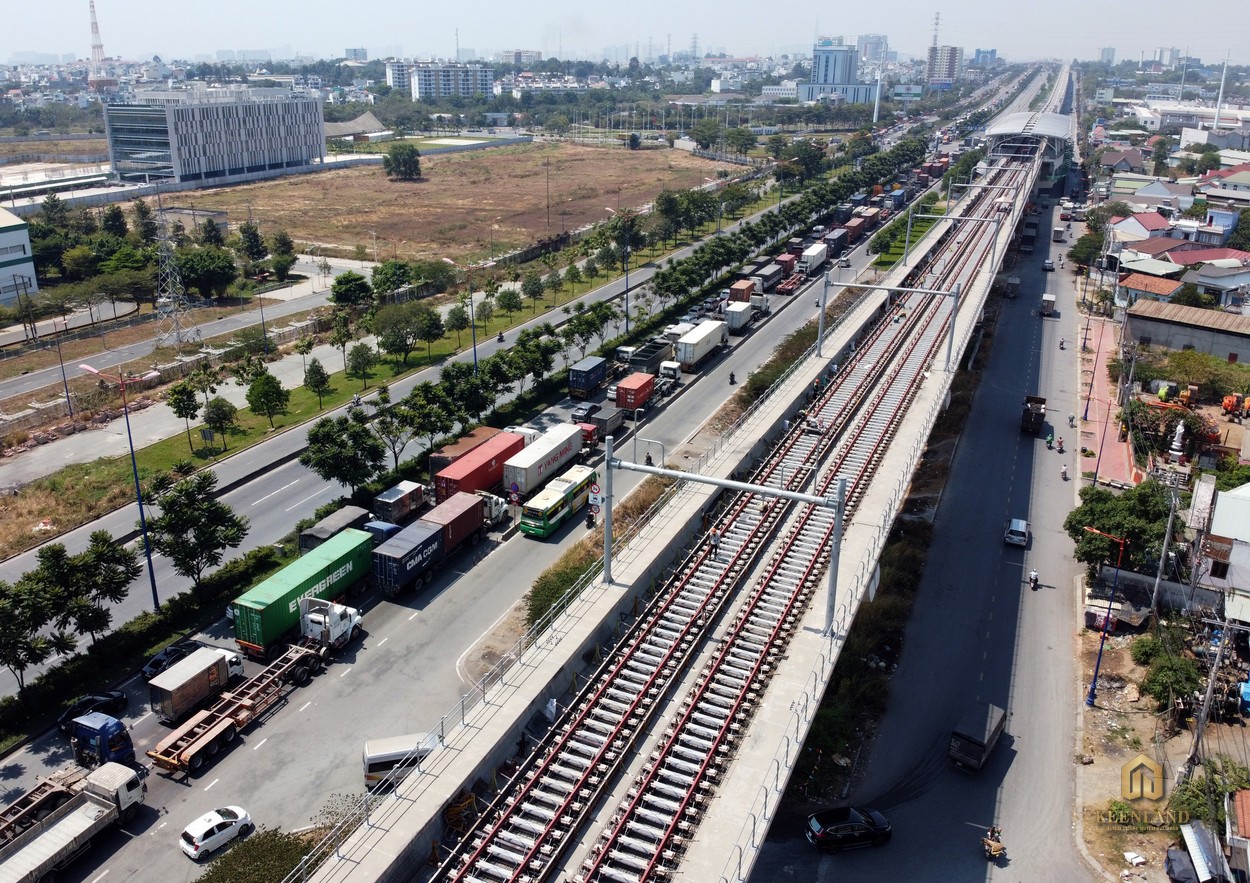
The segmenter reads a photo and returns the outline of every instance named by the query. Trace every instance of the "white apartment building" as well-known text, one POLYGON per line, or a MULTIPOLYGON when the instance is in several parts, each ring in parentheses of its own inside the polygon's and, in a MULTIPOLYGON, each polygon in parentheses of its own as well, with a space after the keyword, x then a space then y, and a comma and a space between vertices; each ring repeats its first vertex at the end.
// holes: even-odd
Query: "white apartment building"
POLYGON ((415 63, 409 68, 410 92, 413 100, 435 100, 446 97, 467 97, 479 94, 488 96, 493 94, 493 68, 470 64, 415 63))
POLYGON ((10 306, 21 296, 35 294, 38 290, 27 223, 7 210, 0 208, 0 305, 10 306))

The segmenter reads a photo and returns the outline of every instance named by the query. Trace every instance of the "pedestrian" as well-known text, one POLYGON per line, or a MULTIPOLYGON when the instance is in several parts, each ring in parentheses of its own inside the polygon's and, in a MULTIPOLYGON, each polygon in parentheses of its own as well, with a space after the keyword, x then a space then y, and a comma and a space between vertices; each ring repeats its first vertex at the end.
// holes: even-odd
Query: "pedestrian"
POLYGON ((712 528, 710 535, 710 540, 714 557, 719 557, 719 551, 720 533, 716 528, 712 528))

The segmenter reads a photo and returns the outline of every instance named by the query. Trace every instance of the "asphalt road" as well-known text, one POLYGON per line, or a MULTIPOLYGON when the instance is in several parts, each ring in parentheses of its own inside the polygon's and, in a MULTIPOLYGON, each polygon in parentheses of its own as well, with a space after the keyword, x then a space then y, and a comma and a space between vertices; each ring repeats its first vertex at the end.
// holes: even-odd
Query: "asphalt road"
MULTIPOLYGON (((107 870, 110 879, 192 880, 198 873, 173 843, 182 826, 207 808, 241 802, 259 823, 291 829, 303 827, 332 794, 362 792, 360 753, 365 738, 429 730, 466 692, 456 666, 462 654, 523 596, 539 573, 585 530, 579 518, 546 543, 519 536, 501 544, 494 540, 452 562, 427 591, 390 600, 365 599, 365 637, 308 687, 292 692, 272 717, 246 735, 230 753, 196 779, 180 783, 160 774, 149 776, 149 808, 127 832, 118 832, 76 863, 64 880, 94 880, 107 870)), ((775 297, 775 317, 742 340, 729 355, 713 363, 678 398, 642 423, 642 434, 673 451, 730 395, 729 371, 741 377, 766 360, 778 340, 815 316, 814 296, 810 291, 787 298, 775 297)), ((290 463, 227 496, 234 506, 254 519, 250 543, 287 531, 292 517, 319 504, 334 490, 290 463)), ((9 801, 36 776, 70 760, 62 736, 49 734, 0 765, 9 801)), ((128 722, 140 754, 169 731, 144 712, 143 685, 136 677, 124 687, 133 697, 128 722)), ((230 632, 223 619, 199 639, 229 647, 230 632)), ((618 490, 631 488, 639 476, 624 472, 616 478, 618 490)), ((543 416, 550 421, 563 420, 571 401, 543 416)), ((632 436, 622 439, 626 451, 632 451, 632 436)), ((249 662, 249 673, 260 667, 249 662)))
POLYGON ((1073 341, 1076 324, 1073 292, 1060 289, 1058 317, 1041 319, 1036 306, 1050 275, 1039 270, 1046 253, 1035 253, 1015 270, 1023 281, 1021 298, 1004 302, 990 359, 958 447, 937 516, 932 544, 880 734, 863 759, 865 773, 849 802, 882 810, 894 825, 889 846, 833 856, 821 856, 803 839, 801 815, 777 816, 751 882, 859 880, 1094 880, 1076 855, 1072 839, 1073 773, 1075 713, 1073 619, 1079 572, 1061 523, 1075 503, 1076 481, 1062 482, 1059 467, 1066 461, 1073 476, 1080 473, 1075 457, 1047 450, 1044 440, 1019 433, 1020 406, 1025 393, 1046 395, 1057 437, 1079 401, 1077 351, 1057 348, 1061 335, 1073 341), (962 711, 976 701, 994 702, 1010 711, 1006 731, 986 767, 974 775, 954 769, 946 759, 947 737, 962 711), (1002 826, 1009 860, 998 866, 987 866, 978 840, 992 823, 1002 826), (1003 524, 1011 516, 1032 521, 1032 544, 1025 550, 1002 544, 1003 524), (1035 566, 1041 586, 1030 592, 1026 573, 1035 566))

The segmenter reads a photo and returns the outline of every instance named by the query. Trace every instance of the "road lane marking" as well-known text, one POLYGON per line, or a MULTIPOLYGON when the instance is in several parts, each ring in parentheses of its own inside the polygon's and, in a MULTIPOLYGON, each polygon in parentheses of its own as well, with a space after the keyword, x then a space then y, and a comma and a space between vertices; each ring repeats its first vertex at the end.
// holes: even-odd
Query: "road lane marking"
POLYGON ((311 699, 304 704, 304 705, 299 708, 297 713, 301 712, 306 709, 311 705, 311 699))
POLYGON ((205 791, 211 790, 221 779, 215 779, 204 788, 205 791))
POLYGON ((379 643, 377 646, 380 648, 389 638, 383 638, 379 643))
POLYGON ((131 726, 136 725, 145 720, 153 714, 149 711, 140 717, 135 720, 131 726))
POLYGON ((100 880, 101 880, 108 875, 109 871, 110 870, 106 869, 94 878, 90 883, 95 883, 100 880))
POLYGON ((347 667, 339 676, 341 678, 343 677, 351 671, 351 667, 347 667))
POLYGON ((267 737, 259 741, 255 746, 254 745, 252 750, 255 751, 257 750, 267 742, 267 737))
POLYGON ((303 504, 326 492, 329 488, 329 485, 328 485, 315 493, 299 501, 291 507, 284 510, 284 512, 289 512, 299 507, 303 504))
POLYGON ((295 484, 299 483, 300 479, 296 479, 265 496, 257 500, 253 501, 250 505, 254 506, 265 501, 289 488, 295 484))
POLYGON ((419 611, 415 611, 408 619, 408 621, 411 621, 417 617, 419 613, 419 611))

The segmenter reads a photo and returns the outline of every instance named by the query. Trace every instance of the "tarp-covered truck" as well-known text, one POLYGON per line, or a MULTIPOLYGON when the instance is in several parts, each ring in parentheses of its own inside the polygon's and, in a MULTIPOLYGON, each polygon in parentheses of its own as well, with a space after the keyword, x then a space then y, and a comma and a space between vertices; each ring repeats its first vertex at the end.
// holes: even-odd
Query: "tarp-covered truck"
POLYGON ((282 569, 232 603, 234 632, 238 646, 247 655, 264 659, 283 649, 283 641, 298 629, 300 615, 298 600, 304 596, 338 600, 351 588, 369 576, 373 539, 369 532, 348 528, 282 569))
POLYGON ((361 507, 348 505, 339 509, 324 518, 311 527, 301 531, 299 538, 299 547, 301 554, 307 553, 331 538, 343 529, 350 528, 362 529, 370 519, 370 513, 361 507))

